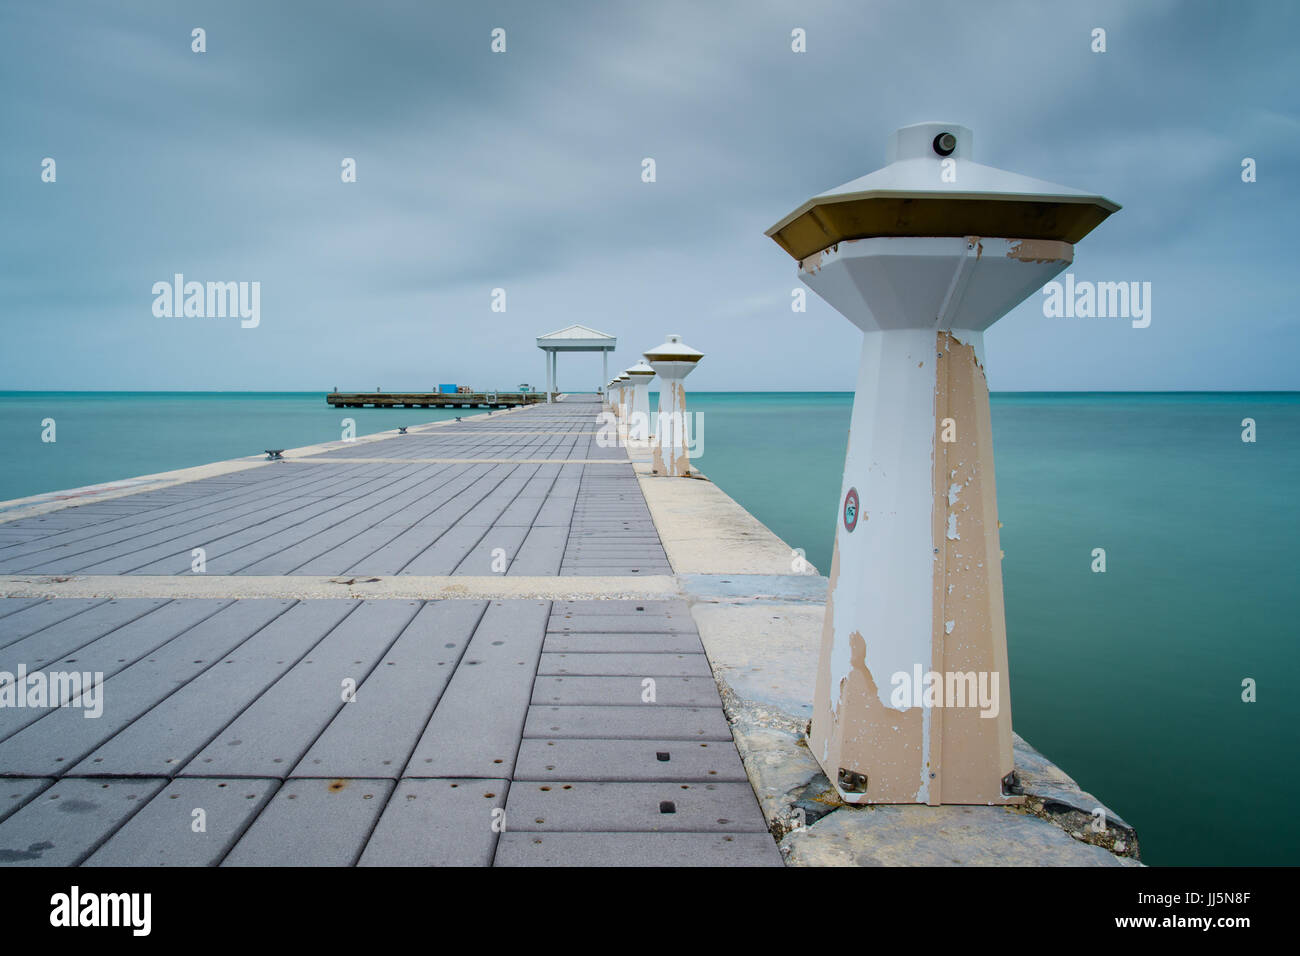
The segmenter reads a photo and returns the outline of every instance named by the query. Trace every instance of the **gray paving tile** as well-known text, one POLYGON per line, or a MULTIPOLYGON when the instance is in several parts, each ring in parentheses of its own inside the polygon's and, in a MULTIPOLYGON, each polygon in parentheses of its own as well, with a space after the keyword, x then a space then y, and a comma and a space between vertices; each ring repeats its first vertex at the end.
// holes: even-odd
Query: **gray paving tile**
POLYGON ((276 600, 242 600, 234 602, 105 681, 102 689, 103 711, 98 718, 86 719, 82 709, 70 708, 46 711, 38 720, 0 743, 0 774, 60 774, 195 676, 216 665, 225 656, 295 602, 276 600))
POLYGON ((548 576, 558 574, 562 561, 568 534, 567 527, 549 527, 533 526, 511 560, 506 574, 519 575, 548 576))
POLYGON ((342 573, 354 557, 345 550, 350 542, 358 535, 375 528, 378 523, 400 511, 401 507, 420 495, 422 488, 441 480, 439 476, 422 477, 417 473, 389 477, 381 486, 365 494, 358 494, 346 503, 327 503, 306 521, 298 521, 274 535, 262 534, 256 547, 246 545, 233 553, 232 560, 239 565, 238 574, 327 574, 342 573), (330 556, 337 548, 343 553, 337 559, 330 556))
POLYGON ((676 618, 691 622, 689 605, 683 600, 672 599, 668 600, 595 600, 554 602, 551 619, 568 619, 578 621, 591 617, 625 616, 647 618, 676 618))
MULTIPOLYGON (((138 527, 125 527, 84 540, 58 547, 34 556, 27 569, 41 573, 75 572, 105 574, 131 572, 169 558, 175 561, 178 570, 190 568, 190 550, 196 547, 209 547, 217 558, 225 552, 220 543, 229 536, 250 533, 257 537, 266 537, 274 531, 293 526, 312 515, 317 521, 331 521, 340 514, 342 507, 337 501, 340 486, 336 486, 334 495, 328 498, 296 495, 263 497, 251 495, 222 511, 206 512, 201 507, 178 512, 165 521, 149 521, 138 527)), ((353 480, 377 483, 379 479, 374 475, 353 480)), ((316 474, 312 477, 323 481, 327 476, 316 474)))
POLYGON ((658 565, 641 562, 633 564, 614 565, 598 564, 579 565, 563 564, 560 573, 564 576, 611 576, 638 575, 642 576, 667 575, 671 573, 671 567, 667 565, 658 565))
POLYGON ((718 691, 712 678, 698 677, 671 677, 658 674, 648 674, 642 677, 633 676, 615 677, 573 676, 566 677, 538 676, 534 684, 532 703, 537 704, 623 705, 638 705, 652 702, 647 698, 652 688, 656 706, 710 706, 719 704, 718 691), (653 686, 645 684, 646 680, 653 680, 653 686))
POLYGON ((354 601, 322 600, 296 604, 216 664, 177 690, 94 751, 76 766, 74 773, 95 774, 144 774, 173 775, 255 699, 308 652, 321 638, 358 606, 354 601))
POLYGON ((551 832, 653 832, 662 831, 708 833, 731 832, 766 832, 766 827, 749 783, 712 783, 658 782, 654 783, 558 781, 553 783, 515 783, 509 794, 506 806, 509 830, 551 832))
POLYGON ((492 862, 499 833, 508 825, 504 813, 508 783, 505 779, 406 779, 399 782, 363 852, 358 866, 487 866, 492 862))
POLYGON ((341 779, 332 781, 320 779, 291 779, 282 786, 221 863, 225 866, 348 866, 356 863, 394 786, 391 780, 341 779))
MULTIPOLYGON (((79 675, 75 685, 61 684, 57 690, 46 678, 48 699, 45 707, 0 707, 0 739, 7 738, 64 705, 85 714, 97 714, 90 719, 98 719, 107 703, 103 688, 96 690, 93 685, 124 669, 230 604, 229 600, 194 600, 162 603, 132 620, 79 647, 55 653, 58 648, 46 641, 43 646, 25 647, 34 654, 21 662, 9 659, 9 654, 38 641, 40 634, 0 653, 8 672, 13 672, 19 662, 27 667, 30 681, 35 671, 45 676, 53 672, 74 673, 79 675)), ((0 773, 7 772, 4 763, 0 760, 0 773)))
POLYGON ((274 469, 262 468, 141 493, 119 501, 118 507, 125 508, 128 501, 136 510, 104 521, 100 514, 115 501, 85 505, 57 513, 66 516, 66 523, 47 532, 43 538, 25 545, 0 551, 0 568, 25 570, 48 560, 78 554, 115 542, 140 539, 143 535, 210 516, 226 520, 245 513, 274 508, 277 502, 295 501, 332 494, 336 477, 357 472, 358 466, 344 466, 331 474, 324 470, 292 476, 274 469))
POLYGON ((775 842, 768 833, 561 833, 509 832, 501 835, 493 865, 515 867, 726 867, 783 866, 783 861, 775 842))
POLYGON ((575 617, 557 617, 553 615, 547 626, 548 632, 556 633, 591 632, 637 633, 697 633, 694 623, 689 617, 681 618, 664 615, 587 614, 575 617))
POLYGON ((4 820, 17 810, 42 790, 54 782, 53 778, 46 778, 27 777, 0 780, 0 821, 4 820))
POLYGON ((543 650, 550 653, 664 653, 673 654, 702 652, 703 647, 698 635, 684 631, 671 633, 658 632, 626 633, 598 632, 557 632, 548 633, 543 650))
POLYGON ((279 786, 278 781, 251 779, 227 780, 204 778, 180 778, 170 782, 83 863, 87 866, 214 866, 222 860, 279 786))
POLYGON ((535 705, 530 707, 524 731, 525 738, 540 737, 552 740, 568 738, 676 739, 730 741, 732 736, 721 706, 705 707, 667 707, 647 704, 638 706, 558 705, 535 705))
POLYGON ((667 781, 707 783, 717 781, 746 782, 748 778, 735 746, 729 741, 618 740, 614 739, 571 739, 539 737, 522 740, 514 774, 515 781, 667 781))
POLYGON ((38 606, 0 622, 0 635, 4 635, 6 642, 0 653, 0 666, 11 671, 20 662, 51 659, 80 647, 102 636, 115 628, 165 604, 164 600, 126 599, 107 601, 90 601, 70 600, 71 608, 59 607, 64 601, 48 602, 54 607, 38 606))
POLYGON ((700 653, 673 654, 669 653, 543 653, 538 668, 538 675, 632 676, 711 677, 712 672, 702 648, 700 653))
MULTIPOLYGON (((13 614, 43 602, 43 598, 1 598, 0 603, 0 621, 13 614)), ((4 627, 3 623, 0 623, 0 628, 4 627)))
MULTIPOLYGON (((509 478, 503 478, 482 499, 464 514, 458 523, 464 526, 488 527, 504 524, 528 524, 518 520, 522 513, 516 512, 513 520, 507 522, 505 519, 523 487, 525 481, 509 478)), ((522 508, 535 510, 536 504, 535 499, 527 499, 522 508)))
POLYGON ((209 574, 490 574, 492 550, 505 548, 515 574, 663 574, 670 570, 634 474, 622 449, 595 449, 591 413, 572 407, 553 417, 521 419, 489 428, 444 429, 327 451, 337 464, 282 463, 136 495, 116 505, 105 501, 54 515, 49 521, 8 527, 11 543, 0 542, 0 571, 188 574, 193 547, 206 548, 209 574), (348 457, 539 457, 608 454, 623 460, 600 466, 557 462, 553 464, 345 463, 348 457))
POLYGON ((71 866, 77 864, 99 846, 127 819, 140 809, 165 783, 160 779, 136 779, 121 781, 108 781, 80 778, 64 778, 0 823, 0 866, 71 866))
POLYGON ((408 764, 405 776, 490 778, 510 775, 526 717, 529 691, 534 681, 550 602, 532 601, 495 601, 488 608, 408 764))
POLYGON ((294 769, 293 776, 354 777, 397 777, 406 765, 488 604, 483 601, 444 601, 427 603, 368 677, 359 685, 355 699, 341 710, 294 769))
POLYGON ((485 527, 455 525, 440 535, 402 569, 402 573, 417 575, 451 575, 463 560, 477 547, 489 530, 485 527))
POLYGON ((458 564, 453 573, 457 575, 469 575, 488 576, 507 573, 511 563, 519 551, 528 532, 528 527, 512 527, 492 526, 458 564))
POLYGON ((181 770, 184 775, 271 777, 285 778, 328 724, 346 706, 344 681, 352 691, 361 684, 422 606, 414 601, 365 601, 338 624, 228 725, 181 770))
MULTIPOLYGON (((740 765, 688 606, 683 601, 518 601, 366 602, 161 602, 132 618, 121 605, 85 606, 79 622, 67 602, 0 603, 0 641, 23 658, 100 667, 106 672, 104 718, 91 722, 67 707, 9 727, 0 713, 0 774, 14 774, 8 833, 26 835, 50 776, 74 765, 69 781, 122 786, 117 774, 173 779, 136 818, 99 821, 79 852, 94 864, 365 865, 622 862, 635 853, 649 865, 780 862, 740 765), (191 812, 205 801, 209 832, 193 834, 191 812), (343 702, 342 678, 358 681, 356 700, 343 702), (658 703, 644 703, 643 678, 653 679, 658 703), (507 808, 504 840, 491 814, 507 808)), ((0 568, 63 567, 112 573, 187 573, 194 539, 207 543, 210 573, 325 574, 495 574, 494 549, 504 553, 508 575, 647 575, 672 573, 636 477, 622 449, 597 447, 592 404, 529 410, 531 421, 498 419, 332 450, 336 463, 285 463, 150 492, 0 533, 0 568), (425 463, 415 458, 552 458, 552 463, 425 463), (346 460, 370 457, 406 458, 404 465, 346 460), (563 460, 607 456, 607 466, 563 460)), ((25 843, 16 856, 46 855, 25 843)))

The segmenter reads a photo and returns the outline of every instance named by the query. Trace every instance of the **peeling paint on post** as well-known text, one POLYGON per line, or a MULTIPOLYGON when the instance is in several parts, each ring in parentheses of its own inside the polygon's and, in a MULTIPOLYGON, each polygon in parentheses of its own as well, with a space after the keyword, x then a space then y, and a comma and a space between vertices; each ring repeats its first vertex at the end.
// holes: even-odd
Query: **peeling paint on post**
POLYGON ((973 163, 971 130, 951 124, 925 123, 895 131, 889 144, 888 166, 806 202, 766 233, 799 262, 799 278, 864 332, 841 494, 809 743, 812 752, 846 803, 1002 804, 1023 802, 1013 791, 1011 713, 991 431, 982 332, 1071 263, 1074 244, 1119 207, 1105 198, 973 163), (950 160, 956 176, 940 175, 950 160))
POLYGON ((650 382, 655 376, 655 370, 643 361, 625 370, 624 375, 628 378, 631 395, 628 407, 628 439, 634 441, 645 441, 650 437, 648 395, 650 382))
POLYGON ((656 428, 656 439, 653 450, 652 474, 664 476, 690 476, 690 467, 687 413, 683 380, 698 364, 703 357, 702 353, 684 344, 680 335, 669 335, 666 342, 644 354, 644 358, 661 380, 656 428))
POLYGON ((618 391, 618 400, 617 415, 621 425, 626 428, 629 401, 628 388, 630 381, 629 377, 626 373, 622 373, 615 379, 618 391))

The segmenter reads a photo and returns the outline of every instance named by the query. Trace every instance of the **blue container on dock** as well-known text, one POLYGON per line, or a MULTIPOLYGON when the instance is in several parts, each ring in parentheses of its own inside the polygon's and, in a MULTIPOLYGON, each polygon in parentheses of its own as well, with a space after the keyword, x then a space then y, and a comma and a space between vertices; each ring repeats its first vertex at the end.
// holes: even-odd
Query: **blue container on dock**
POLYGON ((438 391, 441 394, 457 394, 457 384, 439 384, 438 391))

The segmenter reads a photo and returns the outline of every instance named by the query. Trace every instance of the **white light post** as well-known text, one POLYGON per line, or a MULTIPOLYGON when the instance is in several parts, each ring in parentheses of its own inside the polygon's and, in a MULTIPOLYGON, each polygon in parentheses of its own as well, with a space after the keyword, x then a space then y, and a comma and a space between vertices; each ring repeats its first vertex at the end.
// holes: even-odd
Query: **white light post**
POLYGON ((618 384, 618 394, 619 402, 618 415, 621 423, 626 425, 629 403, 629 388, 631 381, 630 377, 624 373, 620 373, 616 380, 618 384))
POLYGON ((661 380, 655 442, 653 453, 652 474, 667 476, 689 476, 690 470, 688 423, 684 385, 684 380, 703 358, 702 353, 684 344, 680 335, 669 335, 666 342, 644 353, 644 358, 661 380))
POLYGON ((799 278, 865 332, 839 507, 809 746, 843 799, 849 803, 1016 804, 1006 641, 988 394, 982 331, 1069 265, 1074 244, 1119 207, 1107 199, 974 163, 970 129, 928 122, 894 132, 885 168, 814 198, 767 231, 799 264, 799 278))
POLYGON ((650 436, 649 421, 649 405, 648 398, 649 384, 655 376, 655 370, 643 361, 625 370, 624 375, 628 377, 631 394, 628 416, 628 439, 634 441, 646 441, 650 436))

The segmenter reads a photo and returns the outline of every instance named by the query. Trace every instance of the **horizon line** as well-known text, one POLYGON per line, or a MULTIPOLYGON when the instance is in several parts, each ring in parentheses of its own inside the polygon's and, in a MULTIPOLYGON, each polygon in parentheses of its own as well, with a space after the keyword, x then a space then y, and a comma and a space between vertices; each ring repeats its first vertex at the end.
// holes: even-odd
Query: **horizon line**
MULTIPOLYGON (((302 395, 331 394, 333 390, 278 388, 198 386, 45 386, 22 388, 0 388, 0 395, 32 393, 98 393, 102 392, 137 393, 225 394, 236 393, 302 395)), ((1086 393, 1143 394, 1194 394, 1299 393, 1300 387, 1265 386, 1256 387, 1160 388, 1093 386, 1063 386, 1054 388, 1018 388, 990 390, 990 394, 1071 394, 1086 393)), ((830 394, 854 394, 854 387, 773 386, 765 388, 745 388, 691 389, 688 394, 758 394, 775 393, 830 394)), ((381 389, 380 394, 410 393, 419 394, 423 391, 434 394, 433 390, 381 389)), ((596 394, 592 391, 559 392, 559 394, 596 394)), ((368 390, 354 394, 369 394, 368 390)))

